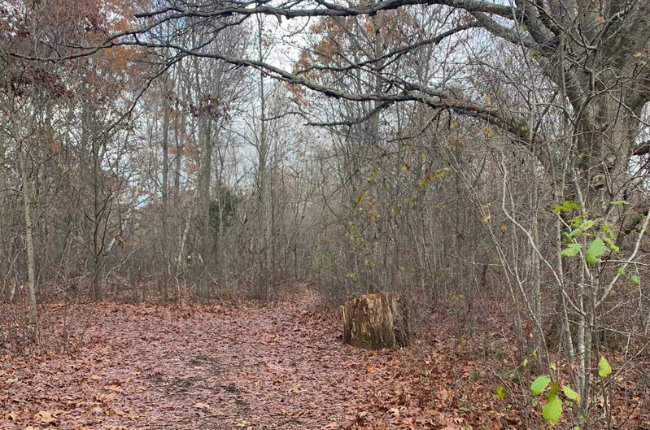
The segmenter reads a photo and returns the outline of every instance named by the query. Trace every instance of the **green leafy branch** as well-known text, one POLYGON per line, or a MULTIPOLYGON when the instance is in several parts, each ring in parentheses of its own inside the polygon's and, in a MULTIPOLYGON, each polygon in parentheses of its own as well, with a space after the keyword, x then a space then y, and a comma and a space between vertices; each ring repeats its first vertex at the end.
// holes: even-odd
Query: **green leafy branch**
MULTIPOLYGON (((569 384, 560 386, 557 381, 553 381, 551 376, 547 375, 543 375, 536 378, 531 385, 531 391, 533 395, 538 396, 542 395, 550 385, 550 388, 546 395, 546 402, 542 409, 542 414, 545 421, 552 427, 560 421, 563 411, 563 403, 561 393, 565 400, 574 404, 579 403, 581 399, 579 394, 571 388, 569 384)), ((612 371, 611 367, 605 357, 602 355, 598 365, 598 373, 600 377, 604 379, 611 375, 612 371)))
MULTIPOLYGON (((560 387, 557 381, 554 380, 546 396, 546 403, 542 409, 543 418, 551 427, 559 422, 561 418, 563 409, 563 403, 560 394, 560 387)), ((531 386, 531 391, 533 395, 538 396, 542 394, 551 383, 552 379, 550 375, 543 375, 535 379, 531 386)), ((561 387, 561 392, 567 400, 577 403, 581 400, 578 393, 571 389, 570 385, 566 384, 561 387)))
MULTIPOLYGON (((576 240, 580 237, 588 238, 594 235, 593 229, 596 221, 588 219, 583 215, 577 215, 566 225, 573 229, 565 234, 567 241, 567 247, 561 251, 560 255, 567 258, 574 257, 580 254, 585 246, 576 240)), ((584 258, 587 263, 591 265, 595 265, 599 263, 607 248, 617 254, 621 251, 616 244, 616 238, 607 224, 601 224, 602 233, 595 233, 596 237, 587 243, 584 251, 584 258)), ((553 210, 554 215, 558 215, 562 212, 574 211, 579 209, 578 203, 570 201, 566 201, 559 205, 555 206, 553 210)), ((612 202, 612 204, 623 204, 620 202, 612 202)))

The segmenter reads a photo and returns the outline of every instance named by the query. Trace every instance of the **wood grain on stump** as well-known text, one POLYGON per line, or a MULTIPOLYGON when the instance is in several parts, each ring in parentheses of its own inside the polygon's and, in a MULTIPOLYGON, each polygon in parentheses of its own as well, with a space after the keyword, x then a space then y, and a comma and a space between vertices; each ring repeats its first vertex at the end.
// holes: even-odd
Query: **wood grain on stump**
POLYGON ((349 300, 342 306, 344 327, 343 342, 361 348, 369 350, 377 350, 386 348, 397 349, 408 345, 408 325, 405 311, 399 300, 397 295, 390 293, 383 293, 363 296, 349 300))

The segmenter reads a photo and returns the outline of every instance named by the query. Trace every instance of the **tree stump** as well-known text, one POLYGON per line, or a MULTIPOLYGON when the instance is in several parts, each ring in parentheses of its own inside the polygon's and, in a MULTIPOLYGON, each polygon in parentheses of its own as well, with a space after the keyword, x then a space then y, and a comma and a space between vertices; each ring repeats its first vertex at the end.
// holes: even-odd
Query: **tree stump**
POLYGON ((378 350, 386 348, 397 349, 408 345, 408 325, 406 313, 404 308, 396 295, 391 293, 382 293, 363 296, 349 300, 342 306, 344 329, 343 342, 353 346, 369 350, 378 350))

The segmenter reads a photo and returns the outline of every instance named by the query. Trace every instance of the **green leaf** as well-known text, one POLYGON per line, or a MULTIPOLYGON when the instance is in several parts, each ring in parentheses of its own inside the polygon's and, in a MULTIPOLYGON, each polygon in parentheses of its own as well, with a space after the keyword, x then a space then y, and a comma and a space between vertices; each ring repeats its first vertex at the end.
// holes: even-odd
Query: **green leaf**
POLYGON ((579 208, 578 204, 572 201, 565 201, 560 205, 555 206, 553 210, 553 214, 557 214, 562 211, 574 210, 578 210, 579 208))
POLYGON ((568 234, 565 233, 566 236, 570 243, 573 239, 578 233, 579 235, 580 231, 578 228, 576 228, 568 234))
POLYGON ((606 237, 605 239, 604 237, 604 242, 607 246, 610 249, 614 252, 617 253, 621 252, 620 251, 619 247, 616 245, 615 244, 610 238, 606 237))
POLYGON ((576 243, 570 243, 567 248, 561 251, 560 255, 563 257, 572 257, 578 254, 581 248, 581 245, 576 243))
POLYGON ((620 205, 629 205, 629 202, 622 200, 618 201, 609 202, 611 203, 609 204, 615 206, 620 205))
POLYGON ((500 399, 504 399, 507 395, 507 393, 504 387, 502 386, 500 386, 496 388, 494 392, 495 396, 500 399))
POLYGON ((540 395, 546 388, 550 382, 551 380, 550 376, 546 375, 544 375, 535 379, 531 386, 531 392, 535 395, 540 395))
POLYGON ((547 395, 547 402, 549 402, 555 397, 557 397, 559 389, 559 386, 557 382, 553 382, 552 386, 547 395))
POLYGON ((624 276, 626 272, 624 267, 620 267, 617 272, 618 272, 619 275, 624 276))
POLYGON ((582 217, 580 215, 575 217, 571 220, 571 226, 575 228, 577 228, 579 225, 582 217))
POLYGON ((611 230, 606 224, 602 224, 601 227, 604 232, 605 232, 606 236, 612 240, 615 240, 615 236, 613 234, 611 230))
POLYGON ((543 408, 543 416, 547 423, 551 426, 556 425, 559 421, 561 417, 562 413, 562 401, 558 396, 554 396, 543 408))
POLYGON ((599 369, 598 373, 601 378, 605 378, 609 376, 612 372, 612 369, 608 362, 604 356, 601 356, 601 358, 598 364, 599 369))
POLYGON ((562 390, 564 394, 567 398, 576 402, 580 402, 580 397, 578 393, 571 389, 569 384, 562 386, 562 390))
POLYGON ((580 232, 584 232, 594 226, 594 221, 592 220, 585 220, 578 228, 578 229, 580 232))
POLYGON ((604 255, 605 249, 603 241, 600 237, 598 237, 591 242, 590 241, 589 247, 585 253, 585 259, 588 263, 593 265, 598 263, 600 260, 600 256, 604 255))
POLYGON ((586 220, 575 229, 572 231, 567 235, 566 235, 570 242, 571 242, 574 237, 580 233, 583 233, 595 225, 593 220, 586 220))
POLYGON ((630 279, 636 286, 640 286, 640 282, 639 279, 637 275, 632 275, 630 278, 630 279))

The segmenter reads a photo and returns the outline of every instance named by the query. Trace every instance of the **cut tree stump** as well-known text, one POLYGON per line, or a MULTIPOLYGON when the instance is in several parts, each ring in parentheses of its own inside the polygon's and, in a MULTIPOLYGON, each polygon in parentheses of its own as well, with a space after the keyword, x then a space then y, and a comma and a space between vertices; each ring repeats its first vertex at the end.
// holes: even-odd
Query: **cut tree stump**
POLYGON ((408 345, 408 325, 406 312, 397 295, 390 293, 382 293, 363 296, 349 300, 342 306, 344 329, 343 342, 353 346, 369 350, 378 350, 386 348, 397 349, 408 345))

